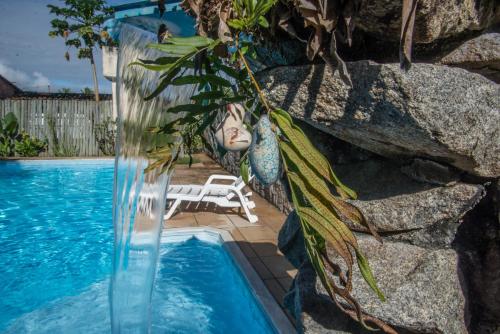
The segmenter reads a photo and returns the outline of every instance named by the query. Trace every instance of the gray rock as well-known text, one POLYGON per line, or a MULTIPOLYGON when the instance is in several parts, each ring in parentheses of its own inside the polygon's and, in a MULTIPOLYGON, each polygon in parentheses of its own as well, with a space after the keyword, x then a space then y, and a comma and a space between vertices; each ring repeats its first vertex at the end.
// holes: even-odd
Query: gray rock
MULTIPOLYGON (((401 172, 400 166, 386 159, 373 156, 368 160, 363 160, 365 155, 356 150, 352 150, 352 144, 340 151, 341 144, 331 145, 339 149, 331 154, 336 159, 344 162, 333 166, 336 173, 344 183, 357 191, 359 199, 351 202, 361 210, 367 219, 388 239, 406 241, 415 245, 430 247, 450 247, 461 218, 484 196, 484 187, 480 185, 465 184, 459 182, 446 186, 438 186, 416 181, 401 172)), ((263 196, 286 212, 291 209, 285 185, 281 181, 270 187, 265 187, 254 181, 251 186, 263 196)), ((281 231, 279 241, 285 247, 288 240, 295 235, 296 230, 288 231, 289 220, 294 219, 296 214, 292 214, 285 224, 285 228, 281 231), (282 238, 282 234, 285 236, 290 235, 290 237, 282 238)), ((227 154, 221 162, 232 172, 239 173, 238 160, 231 154, 227 154)), ((360 226, 350 225, 351 228, 361 231, 360 226)))
POLYGON ((459 225, 459 221, 469 210, 473 208, 484 195, 484 187, 480 185, 474 185, 460 183, 447 187, 436 187, 419 192, 394 196, 386 198, 366 201, 358 200, 351 202, 362 211, 368 221, 372 223, 382 235, 387 235, 389 239, 405 241, 415 245, 430 247, 450 247, 455 237, 456 231, 459 225))
MULTIPOLYGON (((365 312, 384 321, 401 333, 467 333, 466 314, 467 310, 465 297, 460 284, 460 274, 457 270, 458 258, 454 250, 430 250, 398 242, 386 241, 382 245, 370 237, 358 236, 359 244, 369 258, 371 267, 386 298, 387 302, 381 302, 365 283, 357 268, 354 270, 353 287, 353 295, 363 307, 365 312)), ((298 328, 304 333, 351 333, 364 334, 368 332, 341 312, 335 304, 328 299, 327 294, 309 263, 305 262, 299 269, 298 274, 290 291, 285 299, 285 304, 298 321, 298 328)), ((328 250, 330 257, 335 260, 339 259, 328 250)))
MULTIPOLYGON (((454 250, 430 250, 398 242, 385 241, 382 245, 371 237, 357 236, 360 246, 369 259, 371 267, 381 289, 385 294, 387 301, 381 302, 364 281, 358 269, 354 268, 353 283, 353 295, 363 307, 364 311, 394 326, 403 328, 409 331, 420 333, 467 333, 466 301, 462 289, 460 279, 461 274, 458 270, 458 257, 454 250)), ((316 285, 318 290, 324 292, 319 280, 316 285)), ((335 258, 335 254, 329 253, 330 257, 335 258)))
POLYGON ((466 42, 440 60, 440 63, 447 65, 454 66, 466 69, 470 71, 478 73, 500 84, 500 33, 487 33, 466 42))
MULTIPOLYGON (((398 165, 386 159, 379 158, 370 160, 334 166, 334 170, 343 182, 358 192, 358 200, 350 201, 362 211, 366 218, 386 237, 393 240, 403 240, 419 246, 434 247, 450 247, 460 220, 484 195, 484 187, 480 185, 466 184, 460 182, 446 186, 438 186, 416 181, 402 173, 398 165)), ((351 228, 359 230, 359 226, 350 224, 351 228)))
MULTIPOLYGON (((437 39, 458 35, 464 32, 474 30, 480 30, 499 22, 499 4, 494 0, 471 1, 431 0, 418 0, 414 39, 415 43, 429 43, 437 39)), ((401 29, 401 23, 402 1, 384 0, 366 0, 362 2, 361 8, 356 20, 356 27, 375 36, 384 40, 398 41, 401 29)))
POLYGON ((500 86, 479 75, 457 68, 427 64, 414 64, 408 73, 401 72, 398 64, 379 64, 367 61, 347 63, 354 87, 348 88, 337 75, 333 75, 322 65, 287 67, 277 68, 260 74, 263 88, 272 103, 289 111, 293 116, 337 137, 380 155, 396 159, 422 157, 449 164, 476 175, 487 177, 500 176, 500 90, 500 86))
POLYGON ((306 261, 299 270, 296 276, 293 284, 284 301, 285 305, 297 321, 297 329, 298 333, 316 334, 347 334, 351 333, 362 334, 367 334, 371 332, 365 330, 357 323, 346 315, 326 296, 318 293, 316 286, 317 277, 310 263, 306 261))

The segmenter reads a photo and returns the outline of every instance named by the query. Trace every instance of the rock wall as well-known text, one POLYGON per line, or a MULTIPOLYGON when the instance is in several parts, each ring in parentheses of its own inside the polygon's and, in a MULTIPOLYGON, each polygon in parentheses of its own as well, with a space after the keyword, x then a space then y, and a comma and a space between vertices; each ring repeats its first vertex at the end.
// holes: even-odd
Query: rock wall
POLYGON ((312 65, 279 67, 261 74, 262 85, 272 103, 290 112, 294 117, 303 120, 321 130, 373 152, 395 159, 419 156, 446 163, 473 174, 486 177, 500 177, 500 86, 481 76, 462 69, 429 64, 414 64, 408 73, 401 72, 398 64, 379 64, 368 61, 347 63, 354 87, 347 87, 337 75, 333 75, 325 65, 312 65))
MULTIPOLYGON (((434 55, 435 64, 414 63, 409 73, 401 72, 396 63, 381 64, 366 60, 347 63, 354 86, 349 87, 322 65, 285 66, 262 71, 258 77, 271 103, 289 111, 322 153, 326 155, 340 179, 359 193, 358 199, 352 202, 380 232, 384 242, 380 244, 358 227, 352 226, 387 299, 385 303, 379 301, 364 282, 357 268, 354 273, 354 294, 367 314, 384 320, 400 333, 466 333, 483 334, 500 333, 500 94, 499 77, 500 47, 498 30, 469 39, 443 56, 434 55)), ((279 235, 279 247, 299 272, 284 301, 297 322, 300 333, 369 333, 346 315, 328 298, 308 260, 299 223, 289 200, 286 183, 281 180, 267 189, 253 179, 251 187, 289 216, 279 235)), ((450 1, 418 0, 420 11, 417 17, 416 43, 430 43, 486 28, 499 21, 498 2, 488 0, 466 1, 450 1)), ((366 34, 388 40, 399 34, 400 1, 364 1, 358 25, 366 34)), ((214 156, 232 173, 239 174, 239 153, 228 153, 224 157, 214 156)), ((335 260, 336 255, 328 248, 329 255, 335 260)))
MULTIPOLYGON (((388 301, 380 303, 356 271, 354 283, 354 293, 368 314, 381 318, 403 333, 488 333, 476 329, 490 330, 499 325, 500 309, 498 285, 500 278, 500 242, 500 224, 494 217, 491 183, 471 176, 446 166, 420 158, 409 161, 397 161, 377 155, 318 131, 309 125, 298 121, 310 136, 314 135, 316 146, 329 158, 338 176, 348 185, 357 191, 359 198, 353 202, 379 230, 385 242, 381 245, 358 229, 357 235, 388 301)), ((303 333, 366 333, 356 323, 350 320, 329 301, 320 283, 313 274, 304 249, 300 228, 288 198, 286 187, 282 181, 267 189, 254 180, 251 187, 285 212, 292 212, 280 234, 279 246, 288 259, 300 270, 285 302, 297 319, 303 333)), ((239 174, 239 157, 237 153, 228 153, 220 162, 232 173, 239 174)))

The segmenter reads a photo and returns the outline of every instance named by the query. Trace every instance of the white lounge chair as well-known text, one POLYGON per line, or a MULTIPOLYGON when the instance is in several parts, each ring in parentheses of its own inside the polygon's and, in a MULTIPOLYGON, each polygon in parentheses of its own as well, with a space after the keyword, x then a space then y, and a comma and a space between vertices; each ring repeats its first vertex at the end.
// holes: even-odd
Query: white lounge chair
POLYGON ((241 193, 246 184, 241 177, 222 175, 211 175, 204 185, 171 185, 168 190, 167 195, 167 200, 173 202, 164 217, 164 219, 169 219, 178 207, 183 201, 194 202, 208 202, 213 203, 221 207, 232 208, 242 208, 251 223, 257 223, 258 217, 250 213, 250 209, 255 208, 255 203, 248 198, 252 195, 252 191, 245 194, 241 193), (227 180, 234 181, 230 184, 222 184, 212 183, 216 180, 227 180))

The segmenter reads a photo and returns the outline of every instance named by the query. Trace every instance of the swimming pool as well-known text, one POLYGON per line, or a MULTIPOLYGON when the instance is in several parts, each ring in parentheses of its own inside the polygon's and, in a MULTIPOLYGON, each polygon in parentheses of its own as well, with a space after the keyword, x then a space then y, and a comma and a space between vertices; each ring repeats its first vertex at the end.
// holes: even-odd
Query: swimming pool
MULTIPOLYGON (((0 261, 0 333, 108 333, 110 327, 109 322, 108 289, 113 239, 112 217, 113 160, 49 161, 0 162, 0 248, 3 252, 0 261)), ((246 281, 221 242, 190 237, 182 239, 162 239, 160 263, 153 293, 153 333, 275 333, 274 329, 246 281)))

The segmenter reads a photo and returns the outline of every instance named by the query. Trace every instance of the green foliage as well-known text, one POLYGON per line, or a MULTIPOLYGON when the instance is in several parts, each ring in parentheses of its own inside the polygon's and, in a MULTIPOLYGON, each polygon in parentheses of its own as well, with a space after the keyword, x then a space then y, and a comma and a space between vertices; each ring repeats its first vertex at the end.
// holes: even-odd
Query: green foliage
POLYGON ((15 142, 20 139, 19 129, 19 125, 16 116, 11 112, 6 114, 4 118, 0 120, 0 157, 7 157, 14 156, 15 152, 15 142))
POLYGON ((47 145, 46 142, 40 140, 32 137, 24 131, 19 132, 19 124, 16 116, 11 111, 2 119, 0 119, 0 157, 10 157, 16 154, 23 157, 30 157, 37 156, 46 149, 47 145))
MULTIPOLYGON (((330 192, 328 183, 335 187, 338 193, 345 197, 353 198, 356 194, 340 182, 333 172, 326 158, 314 148, 301 129, 296 126, 290 116, 284 110, 278 109, 271 113, 272 118, 278 126, 283 135, 279 137, 280 149, 286 173, 291 187, 293 203, 302 224, 303 230, 308 231, 314 230, 318 235, 314 238, 306 238, 306 245, 312 254, 320 254, 319 258, 312 262, 321 280, 327 283, 325 287, 332 297, 339 294, 342 288, 322 269, 328 264, 324 258, 323 242, 316 242, 319 240, 328 242, 344 260, 347 266, 345 274, 347 278, 346 285, 350 286, 352 278, 353 257, 351 250, 355 253, 360 271, 368 284, 383 301, 385 297, 378 288, 368 263, 358 245, 355 237, 342 220, 343 217, 355 224, 359 224, 371 230, 378 239, 379 237, 358 209, 330 192)), ((353 309, 360 307, 354 303, 350 302, 353 309)), ((349 302, 352 297, 344 299, 349 302)))
POLYGON ((16 141, 15 146, 15 150, 18 155, 22 157, 37 157, 40 153, 45 151, 48 145, 46 140, 43 141, 39 139, 31 137, 24 131, 20 133, 20 138, 16 141))
POLYGON ((242 180, 246 183, 244 184, 248 184, 250 179, 250 167, 248 157, 246 154, 241 160, 240 163, 240 174, 242 178, 242 180))
POLYGON ((51 21, 52 30, 48 33, 50 37, 61 37, 65 39, 65 43, 68 48, 73 47, 79 50, 83 50, 78 58, 91 58, 91 49, 96 46, 100 47, 112 44, 113 42, 103 29, 103 25, 106 19, 113 11, 109 6, 107 8, 105 0, 64 0, 64 6, 47 5, 51 13, 58 17, 51 21))
POLYGON ((229 26, 237 30, 248 32, 254 29, 258 25, 264 28, 269 28, 269 23, 265 16, 270 9, 277 3, 277 0, 233 0, 233 7, 236 13, 237 18, 230 20, 227 22, 229 26))
POLYGON ((48 116, 47 121, 49 144, 50 149, 55 157, 73 157, 79 155, 79 150, 76 144, 72 143, 72 139, 65 133, 62 134, 61 138, 58 137, 57 132, 56 120, 54 116, 48 116))
POLYGON ((72 93, 72 90, 69 88, 62 88, 58 90, 58 93, 64 94, 68 94, 72 93))
MULTIPOLYGON (((274 108, 269 104, 253 75, 246 58, 252 56, 253 41, 254 35, 244 35, 258 26, 265 27, 267 23, 261 19, 276 2, 261 0, 233 0, 233 17, 227 20, 229 37, 213 40, 207 37, 185 38, 167 38, 164 44, 154 44, 149 46, 167 54, 155 60, 139 60, 130 65, 143 67, 153 71, 161 72, 160 81, 157 87, 146 99, 155 98, 170 86, 195 85, 196 91, 189 104, 178 105, 165 111, 179 116, 176 120, 150 130, 152 133, 173 135, 179 138, 179 142, 189 143, 194 135, 200 135, 209 128, 226 105, 237 101, 245 105, 247 111, 257 118, 264 113, 269 114, 278 140, 284 172, 291 192, 293 204, 302 226, 308 256, 322 283, 332 300, 343 299, 355 313, 353 317, 368 328, 360 306, 351 294, 353 267, 356 263, 364 279, 380 299, 384 300, 383 294, 378 287, 367 259, 359 247, 355 236, 346 223, 356 224, 370 231, 380 241, 379 236, 357 208, 344 200, 356 198, 356 193, 341 182, 334 172, 328 161, 315 147, 286 111, 274 108), (326 251, 327 244, 344 260, 342 265, 332 263, 326 251), (221 56, 220 47, 230 52, 221 56)), ((157 167, 169 159, 174 161, 178 158, 171 152, 176 152, 175 146, 157 148, 152 155, 156 160, 149 168, 157 167)), ((248 181, 251 172, 246 155, 240 161, 241 176, 248 181)), ((380 327, 387 328, 377 319, 369 318, 371 322, 380 327)), ((204 2, 200 0, 195 3, 200 6, 204 2)))
MULTIPOLYGON (((60 37, 64 39, 67 49, 76 48, 78 59, 89 59, 91 64, 94 83, 94 90, 97 102, 99 98, 98 82, 94 57, 94 48, 100 48, 104 46, 112 46, 115 44, 103 27, 105 21, 113 11, 111 8, 106 6, 105 0, 64 0, 64 6, 58 6, 51 4, 47 5, 51 13, 58 17, 50 21, 52 30, 48 33, 50 37, 60 37)), ((66 60, 70 62, 70 55, 67 50, 65 55, 66 60)))
POLYGON ((91 95, 95 93, 94 92, 91 88, 87 87, 84 88, 80 90, 81 94, 91 95))
MULTIPOLYGON (((191 155, 198 143, 205 140, 202 136, 205 130, 213 123, 220 111, 224 109, 228 104, 237 101, 244 101, 247 94, 240 94, 232 89, 233 85, 230 80, 243 78, 244 74, 226 66, 220 58, 214 52, 215 47, 221 44, 220 40, 215 40, 205 37, 195 36, 197 37, 179 38, 167 37, 164 44, 151 44, 147 47, 160 50, 166 53, 166 57, 161 57, 155 60, 139 60, 130 64, 130 66, 141 66, 153 71, 161 72, 161 80, 157 88, 146 96, 146 100, 155 98, 170 86, 193 85, 197 86, 197 93, 192 98, 193 103, 177 105, 166 110, 166 113, 179 114, 183 116, 158 128, 150 129, 150 131, 159 134, 167 134, 177 138, 185 153, 191 155), (186 69, 192 69, 189 73, 186 69)), ((153 157, 160 151, 165 151, 168 147, 162 146, 151 152, 153 157)))
POLYGON ((96 141, 101 152, 105 155, 115 155, 115 144, 117 128, 116 125, 116 121, 114 121, 109 117, 108 117, 94 127, 94 133, 96 141))

